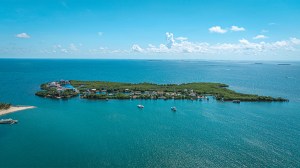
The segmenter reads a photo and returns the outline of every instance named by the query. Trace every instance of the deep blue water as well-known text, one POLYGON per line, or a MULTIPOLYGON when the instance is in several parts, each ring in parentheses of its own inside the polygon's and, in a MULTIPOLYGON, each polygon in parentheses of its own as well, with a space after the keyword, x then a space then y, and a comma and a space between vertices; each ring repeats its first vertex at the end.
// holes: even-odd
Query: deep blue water
POLYGON ((244 167, 300 167, 300 62, 292 62, 288 65, 276 65, 282 62, 263 62, 263 64, 254 64, 254 62, 198 61, 98 60, 36 60, 0 59, 0 101, 9 102, 18 105, 33 105, 39 108, 9 114, 0 118, 13 118, 19 120, 19 124, 13 125, 0 125, 0 167, 158 167, 244 167), (39 84, 46 82, 61 79, 96 80, 131 82, 177 83, 192 82, 222 82, 230 85, 231 89, 242 92, 274 96, 280 96, 291 100, 287 103, 244 103, 238 104, 217 102, 213 100, 208 102, 190 101, 137 100, 131 101, 127 100, 93 101, 76 98, 68 100, 51 100, 34 96, 35 91, 39 90, 39 84), (178 110, 175 114, 170 111, 170 106, 176 106, 178 110), (142 110, 137 109, 136 105, 141 103, 146 107, 142 110))

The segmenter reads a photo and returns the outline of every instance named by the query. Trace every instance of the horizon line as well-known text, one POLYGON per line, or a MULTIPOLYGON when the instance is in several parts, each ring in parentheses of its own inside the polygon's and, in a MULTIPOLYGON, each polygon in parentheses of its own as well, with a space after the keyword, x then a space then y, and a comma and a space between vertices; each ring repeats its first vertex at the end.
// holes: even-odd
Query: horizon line
POLYGON ((257 59, 253 60, 233 59, 188 59, 190 58, 184 59, 165 59, 151 58, 153 59, 145 58, 65 58, 67 57, 61 58, 54 58, 48 57, 44 58, 30 57, 18 58, 20 57, 0 57, 0 59, 4 59, 21 60, 43 60, 131 60, 150 61, 220 61, 239 62, 247 61, 252 62, 275 62, 279 61, 286 62, 300 62, 300 60, 286 60, 282 59, 274 60, 267 60, 263 59, 261 60, 257 59))

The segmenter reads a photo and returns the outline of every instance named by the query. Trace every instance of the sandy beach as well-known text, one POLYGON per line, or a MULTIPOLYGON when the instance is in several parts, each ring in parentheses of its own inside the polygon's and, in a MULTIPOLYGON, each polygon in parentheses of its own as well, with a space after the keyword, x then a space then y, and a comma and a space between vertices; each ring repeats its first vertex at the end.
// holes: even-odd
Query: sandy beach
POLYGON ((35 106, 13 106, 8 109, 6 110, 0 110, 0 116, 11 113, 23 110, 29 109, 36 108, 35 106))

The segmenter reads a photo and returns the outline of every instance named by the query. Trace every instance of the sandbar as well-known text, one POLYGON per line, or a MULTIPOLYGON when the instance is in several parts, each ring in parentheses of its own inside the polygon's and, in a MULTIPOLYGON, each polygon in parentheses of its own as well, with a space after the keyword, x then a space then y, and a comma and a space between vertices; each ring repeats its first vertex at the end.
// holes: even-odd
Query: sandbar
POLYGON ((4 110, 0 110, 0 116, 3 115, 4 115, 15 112, 19 111, 24 110, 35 108, 37 107, 34 106, 12 106, 8 109, 4 110))

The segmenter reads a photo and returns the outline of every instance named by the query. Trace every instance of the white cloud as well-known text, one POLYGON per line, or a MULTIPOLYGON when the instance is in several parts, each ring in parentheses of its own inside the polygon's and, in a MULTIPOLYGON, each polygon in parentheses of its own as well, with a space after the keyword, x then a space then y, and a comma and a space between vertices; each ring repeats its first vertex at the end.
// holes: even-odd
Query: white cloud
POLYGON ((61 48, 63 47, 59 44, 53 46, 54 49, 61 48))
POLYGON ((188 38, 176 37, 172 32, 168 32, 165 34, 166 38, 166 42, 162 44, 149 44, 145 47, 140 46, 142 45, 136 44, 132 45, 131 50, 115 49, 109 49, 105 47, 99 47, 95 49, 91 49, 81 48, 79 44, 75 44, 63 45, 59 44, 55 45, 50 49, 43 51, 44 53, 53 54, 74 54, 87 53, 95 56, 103 54, 128 54, 137 53, 153 55, 158 54, 183 55, 183 56, 187 54, 192 55, 202 55, 200 54, 217 55, 219 54, 224 55, 253 55, 257 55, 261 53, 265 53, 269 55, 276 54, 287 51, 291 52, 300 51, 300 39, 293 37, 286 40, 277 41, 269 42, 258 42, 254 40, 242 38, 236 42, 226 43, 215 43, 211 44, 206 42, 193 42, 188 40, 188 38))
POLYGON ((63 48, 64 49, 59 50, 64 53, 68 53, 69 51, 68 50, 63 48))
POLYGON ((147 45, 151 48, 155 48, 155 46, 151 44, 147 45))
POLYGON ((235 26, 231 26, 231 29, 229 30, 234 31, 245 31, 246 29, 242 27, 235 26))
POLYGON ((173 33, 166 32, 166 33, 167 47, 170 48, 171 48, 171 47, 175 42, 175 41, 173 33))
POLYGON ((214 26, 210 28, 209 27, 209 31, 212 33, 218 33, 223 34, 227 32, 227 30, 223 29, 219 26, 214 26))
POLYGON ((239 43, 223 43, 211 44, 204 42, 192 42, 185 40, 179 40, 182 38, 174 38, 174 34, 167 32, 166 35, 166 44, 161 44, 157 46, 150 44, 145 48, 140 47, 137 43, 132 46, 132 51, 136 52, 145 53, 203 53, 218 53, 222 54, 227 53, 237 53, 241 54, 245 53, 250 54, 257 54, 263 52, 269 52, 281 50, 289 50, 291 51, 295 49, 300 46, 300 39, 295 38, 291 38, 288 40, 277 41, 268 43, 264 42, 251 42, 246 39, 242 39, 237 42, 239 43))
POLYGON ((185 41, 189 39, 186 37, 177 37, 176 40, 183 41, 185 41))
MULTIPOLYGON (((79 48, 73 43, 72 43, 67 47, 65 47, 59 44, 53 46, 52 53, 77 53, 79 52, 79 48)), ((80 47, 80 44, 79 45, 80 47)))
POLYGON ((132 51, 137 52, 143 52, 143 50, 139 45, 135 44, 134 44, 131 49, 132 51))
POLYGON ((72 42, 69 46, 69 49, 72 51, 78 51, 79 50, 77 46, 74 44, 72 42))
POLYGON ((252 38, 256 40, 259 39, 264 39, 269 38, 267 36, 263 35, 258 35, 252 38))
POLYGON ((294 38, 295 37, 291 38, 290 39, 290 40, 293 44, 298 45, 300 45, 300 39, 294 38))
POLYGON ((281 41, 277 41, 273 43, 274 46, 278 48, 285 47, 289 46, 289 42, 287 41, 283 41, 285 40, 281 41))
POLYGON ((16 37, 19 38, 30 38, 30 36, 26 33, 19 33, 21 34, 17 34, 16 37))
POLYGON ((239 40, 240 43, 244 45, 246 45, 250 44, 248 40, 244 39, 239 40))

